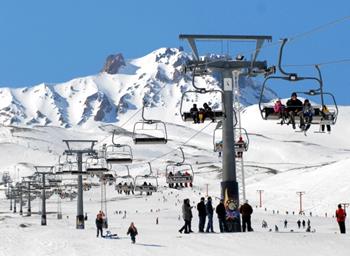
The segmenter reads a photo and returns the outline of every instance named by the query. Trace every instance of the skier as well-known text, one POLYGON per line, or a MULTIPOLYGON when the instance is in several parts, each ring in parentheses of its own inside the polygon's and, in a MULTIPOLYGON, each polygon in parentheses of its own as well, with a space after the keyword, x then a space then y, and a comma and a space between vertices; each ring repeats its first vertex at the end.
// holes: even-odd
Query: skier
POLYGON ((264 219, 262 222, 262 228, 268 228, 268 225, 266 221, 264 219))
POLYGON ((225 232, 226 230, 226 211, 223 199, 221 199, 219 204, 217 205, 216 210, 217 215, 219 223, 220 232, 225 232))
POLYGON ((307 224, 307 226, 311 226, 311 222, 310 219, 308 219, 307 224))
POLYGON ((137 229, 136 228, 133 222, 132 221, 128 229, 127 234, 128 236, 130 233, 131 240, 133 244, 136 242, 136 235, 138 235, 137 229))
POLYGON ((321 125, 321 131, 324 132, 325 128, 325 126, 327 127, 327 131, 330 135, 331 131, 331 127, 330 124, 326 124, 326 125, 324 124, 324 120, 330 120, 332 116, 326 105, 323 105, 322 108, 321 112, 322 116, 321 122, 322 121, 323 121, 321 125))
POLYGON ((298 227, 300 230, 301 226, 301 223, 300 218, 297 222, 298 227))
POLYGON ((341 204, 338 204, 338 209, 336 211, 336 216, 338 224, 340 229, 340 233, 341 233, 345 234, 346 232, 345 221, 346 217, 346 213, 344 209, 342 208, 341 204))
POLYGON ((205 199, 203 196, 200 201, 197 205, 198 214, 199 218, 199 232, 204 232, 204 229, 206 217, 206 212, 205 199))
POLYGON ((214 232, 213 227, 213 213, 212 198, 210 197, 208 197, 207 202, 205 206, 206 206, 206 213, 208 217, 208 221, 206 230, 207 234, 209 232, 214 232))
POLYGON ((303 104, 298 98, 297 100, 297 93, 293 92, 291 95, 291 98, 287 101, 286 106, 287 104, 287 110, 289 117, 289 119, 292 124, 293 129, 295 129, 295 116, 302 112, 303 104))
POLYGON ((178 231, 181 233, 184 231, 186 232, 183 232, 187 234, 194 231, 191 230, 191 225, 192 215, 193 217, 192 212, 190 204, 190 200, 185 198, 182 206, 182 210, 183 218, 185 222, 184 226, 178 231))
POLYGON ((253 211, 252 207, 248 204, 248 200, 246 200, 246 201, 240 208, 240 212, 242 215, 242 226, 243 232, 245 232, 247 227, 247 231, 253 231, 252 227, 251 226, 251 215, 253 212, 253 211))
POLYGON ((99 233, 101 233, 101 237, 104 237, 103 232, 103 217, 104 215, 102 211, 99 211, 99 212, 96 217, 95 224, 96 222, 97 233, 97 237, 99 237, 99 233))
POLYGON ((303 109, 301 113, 300 114, 300 128, 305 132, 310 128, 313 117, 315 113, 315 111, 308 99, 305 99, 304 103, 303 104, 303 109))
POLYGON ((284 228, 287 228, 288 221, 285 219, 284 224, 284 228))

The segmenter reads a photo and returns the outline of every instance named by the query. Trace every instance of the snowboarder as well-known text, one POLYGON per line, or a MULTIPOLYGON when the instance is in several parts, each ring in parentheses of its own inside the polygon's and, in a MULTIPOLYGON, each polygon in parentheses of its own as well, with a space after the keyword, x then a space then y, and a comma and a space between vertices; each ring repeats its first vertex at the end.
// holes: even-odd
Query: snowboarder
POLYGON ((301 223, 300 218, 297 222, 298 227, 300 230, 301 226, 301 223))
POLYGON ((214 232, 213 227, 213 213, 212 198, 210 197, 208 197, 206 205, 205 204, 206 209, 206 213, 208 217, 208 221, 206 230, 207 234, 209 232, 214 232))
POLYGON ((244 233, 246 230, 246 228, 248 232, 253 231, 252 227, 251 226, 251 215, 253 212, 253 211, 252 207, 248 204, 248 200, 246 200, 246 201, 240 208, 240 212, 242 216, 242 228, 244 233))
POLYGON ((178 231, 181 233, 184 231, 186 232, 183 232, 187 234, 194 231, 191 230, 191 223, 192 217, 193 217, 191 208, 192 208, 190 204, 190 200, 185 198, 182 207, 182 212, 183 218, 185 222, 184 226, 178 231))
POLYGON ((340 229, 340 233, 341 233, 345 234, 346 232, 345 221, 346 217, 346 213, 344 209, 342 208, 341 204, 338 204, 338 209, 337 209, 335 214, 336 214, 337 221, 340 229))
POLYGON ((206 219, 206 212, 205 199, 203 196, 200 201, 197 205, 198 214, 199 218, 199 232, 204 232, 205 223, 206 219))
POLYGON ((127 234, 128 236, 130 233, 131 240, 133 244, 136 242, 136 235, 138 235, 138 232, 133 222, 132 221, 128 229, 127 234))
POLYGON ((220 232, 225 232, 227 228, 226 227, 226 211, 223 198, 221 199, 219 204, 217 205, 216 210, 217 215, 219 224, 220 232))
POLYGON ((101 237, 104 237, 103 232, 103 217, 104 215, 102 211, 98 211, 100 212, 98 213, 95 221, 97 230, 97 237, 99 237, 99 233, 101 233, 101 237))

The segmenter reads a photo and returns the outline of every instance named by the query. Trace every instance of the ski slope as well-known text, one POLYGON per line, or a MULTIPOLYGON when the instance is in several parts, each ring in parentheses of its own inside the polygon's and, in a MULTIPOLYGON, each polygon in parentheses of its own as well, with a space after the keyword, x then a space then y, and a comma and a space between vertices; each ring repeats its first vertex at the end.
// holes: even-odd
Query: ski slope
MULTIPOLYGON (((291 127, 278 125, 273 121, 265 121, 261 119, 257 105, 246 107, 242 114, 242 123, 249 133, 250 139, 249 151, 244 153, 247 197, 254 209, 253 222, 254 233, 244 234, 199 234, 181 235, 176 231, 182 226, 181 213, 181 203, 184 198, 190 198, 193 206, 206 192, 206 183, 216 206, 220 195, 221 161, 213 150, 212 134, 216 124, 202 124, 198 125, 182 123, 180 119, 165 115, 169 137, 169 141, 166 145, 148 146, 132 145, 135 160, 130 169, 131 175, 145 174, 145 162, 151 161, 154 172, 158 173, 160 191, 150 197, 142 196, 122 196, 117 194, 112 186, 107 189, 109 229, 120 236, 119 240, 96 239, 94 219, 97 212, 100 208, 100 189, 96 188, 84 193, 84 210, 89 216, 85 230, 75 230, 76 201, 62 200, 63 220, 56 220, 57 199, 54 195, 47 202, 48 226, 44 227, 40 226, 40 216, 35 214, 31 217, 22 217, 9 211, 9 202, 4 199, 4 194, 0 192, 0 255, 94 255, 98 253, 104 255, 178 255, 184 253, 194 255, 214 255, 233 252, 245 255, 328 255, 332 254, 345 255, 350 251, 347 235, 343 236, 339 235, 337 224, 332 216, 338 203, 347 201, 350 196, 350 176, 347 170, 349 165, 350 147, 349 141, 350 107, 341 107, 337 125, 333 127, 332 134, 313 133, 319 127, 312 127, 307 135, 293 131, 291 127), (180 152, 175 149, 179 146, 183 147, 186 157, 186 162, 192 163, 195 173, 194 189, 172 190, 165 187, 165 168, 169 161, 181 161, 180 152), (291 216, 293 211, 298 212, 299 206, 297 191, 305 191, 304 200, 304 208, 307 216, 316 232, 310 233, 297 229, 296 222, 299 216, 291 216), (131 245, 130 240, 126 235, 127 228, 131 221, 135 222, 140 234, 137 238, 137 244, 131 245), (270 227, 278 224, 280 232, 269 232, 260 228, 262 219, 266 219, 270 227), (263 189, 263 208, 257 210, 258 200, 257 189, 263 189), (291 225, 286 231, 281 225, 286 217, 291 225), (126 218, 121 214, 113 214, 117 211, 127 211, 126 218), (23 229, 19 224, 25 224, 29 226, 23 229), (158 216, 159 224, 155 224, 158 216), (279 214, 272 214, 273 210, 279 214), (313 217, 308 216, 311 211, 313 217)), ((108 125, 97 122, 67 129, 53 126, 36 126, 32 127, 4 126, 0 127, 0 172, 8 171, 15 181, 33 173, 33 165, 54 165, 65 148, 62 139, 97 139, 100 147, 103 143, 111 143, 111 130, 117 127, 113 124, 108 125)), ((134 122, 141 118, 137 115, 123 126, 124 131, 119 134, 118 142, 132 144, 131 133, 134 122)), ((40 200, 36 199, 32 205, 32 212, 40 211, 40 200)), ((165 110, 152 110, 150 115, 161 117, 165 110)), ((122 124, 133 116, 131 111, 117 123, 122 124)), ((193 230, 197 231, 197 213, 194 209, 193 230)), ((218 231, 218 224, 214 217, 214 230, 218 231)))

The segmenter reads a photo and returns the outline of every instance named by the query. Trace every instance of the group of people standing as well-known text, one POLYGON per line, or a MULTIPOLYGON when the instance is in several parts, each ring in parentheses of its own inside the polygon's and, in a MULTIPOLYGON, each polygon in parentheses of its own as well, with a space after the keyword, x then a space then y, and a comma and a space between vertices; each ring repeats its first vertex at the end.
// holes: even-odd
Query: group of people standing
MULTIPOLYGON (((315 114, 315 110, 308 99, 305 99, 304 102, 300 101, 297 97, 297 93, 293 92, 290 99, 286 102, 286 106, 282 104, 281 100, 278 99, 275 103, 274 108, 274 112, 279 114, 281 121, 281 125, 285 123, 288 124, 292 124, 293 129, 296 129, 295 120, 296 116, 298 116, 300 121, 300 125, 299 127, 301 130, 306 132, 310 127, 315 114)), ((331 114, 326 105, 323 105, 321 110, 322 120, 329 120, 331 114)), ((326 125, 329 134, 331 130, 330 124, 321 124, 321 129, 323 133, 326 125)))
MULTIPOLYGON (((199 220, 198 229, 200 233, 206 232, 207 233, 211 232, 214 233, 213 221, 214 209, 218 219, 220 232, 228 232, 233 231, 232 222, 239 223, 239 212, 242 217, 242 231, 253 231, 251 224, 251 215, 253 211, 252 207, 246 202, 236 211, 232 209, 227 205, 225 206, 224 200, 222 198, 219 204, 214 208, 212 204, 212 198, 208 197, 206 202, 204 197, 202 197, 197 205, 197 208, 199 220)), ((184 199, 184 202, 182 206, 182 215, 185 222, 184 226, 178 231, 181 233, 183 232, 187 234, 193 232, 191 227, 191 223, 193 216, 192 211, 192 207, 189 199, 184 199)), ((240 226, 238 229, 240 230, 240 226)))

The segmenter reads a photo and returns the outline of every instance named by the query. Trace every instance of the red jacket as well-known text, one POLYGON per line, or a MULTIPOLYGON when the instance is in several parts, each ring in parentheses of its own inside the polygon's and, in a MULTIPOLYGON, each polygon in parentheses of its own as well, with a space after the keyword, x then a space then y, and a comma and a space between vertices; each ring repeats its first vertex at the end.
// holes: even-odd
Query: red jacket
POLYGON ((336 214, 337 222, 344 222, 346 217, 346 212, 344 211, 345 210, 341 208, 336 210, 336 214))

